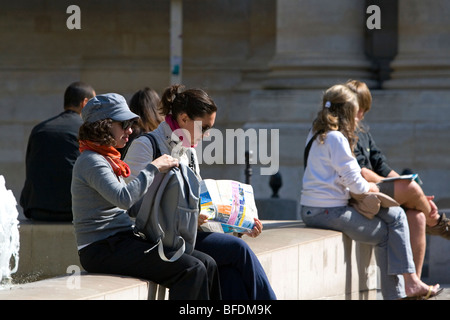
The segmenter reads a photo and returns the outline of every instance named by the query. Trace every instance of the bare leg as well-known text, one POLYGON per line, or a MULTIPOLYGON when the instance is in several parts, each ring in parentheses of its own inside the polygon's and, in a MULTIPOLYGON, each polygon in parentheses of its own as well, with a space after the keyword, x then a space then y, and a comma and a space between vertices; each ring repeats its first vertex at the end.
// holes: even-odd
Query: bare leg
POLYGON ((419 279, 421 278, 421 274, 425 255, 426 247, 426 221, 425 216, 422 212, 412 209, 408 209, 406 212, 410 233, 410 240, 416 272, 419 279))
POLYGON ((427 224, 429 226, 434 226, 438 223, 439 219, 439 214, 437 208, 432 200, 435 197, 427 197, 424 193, 421 187, 415 181, 403 180, 399 180, 394 182, 394 197, 397 202, 401 205, 409 209, 414 209, 424 213, 426 218, 427 224))
POLYGON ((429 196, 426 198, 428 198, 431 208, 431 213, 427 216, 426 214, 426 217, 427 225, 431 227, 436 225, 438 223, 440 216, 439 212, 438 214, 438 209, 436 205, 433 200, 434 198, 434 196, 429 196))

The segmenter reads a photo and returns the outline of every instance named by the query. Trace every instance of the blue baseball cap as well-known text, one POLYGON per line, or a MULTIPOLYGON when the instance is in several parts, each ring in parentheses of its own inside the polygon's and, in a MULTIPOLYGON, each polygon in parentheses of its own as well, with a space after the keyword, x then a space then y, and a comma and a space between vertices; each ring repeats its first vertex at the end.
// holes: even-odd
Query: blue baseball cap
POLYGON ((109 94, 98 95, 89 100, 82 110, 81 115, 84 122, 92 123, 93 122, 109 118, 115 121, 123 121, 135 119, 139 118, 139 116, 132 112, 130 110, 124 97, 118 94, 114 93, 107 93, 109 94))

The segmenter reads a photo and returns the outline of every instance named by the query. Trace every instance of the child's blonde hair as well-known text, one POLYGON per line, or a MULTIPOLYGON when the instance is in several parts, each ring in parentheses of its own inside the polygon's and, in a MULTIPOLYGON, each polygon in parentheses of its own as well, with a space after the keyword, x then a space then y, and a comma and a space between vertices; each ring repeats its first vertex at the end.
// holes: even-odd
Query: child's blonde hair
POLYGON ((337 84, 326 90, 323 96, 322 107, 313 123, 313 133, 319 133, 319 142, 323 143, 328 131, 339 131, 348 139, 352 153, 357 141, 357 137, 355 133, 356 126, 357 124, 355 119, 358 111, 358 102, 355 93, 346 86, 341 84, 337 84))

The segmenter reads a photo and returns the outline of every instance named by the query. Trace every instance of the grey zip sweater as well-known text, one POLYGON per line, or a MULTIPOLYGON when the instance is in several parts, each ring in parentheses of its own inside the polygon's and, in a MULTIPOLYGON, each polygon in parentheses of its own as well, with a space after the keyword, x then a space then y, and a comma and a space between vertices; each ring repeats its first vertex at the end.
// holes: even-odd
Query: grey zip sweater
POLYGON ((127 212, 145 193, 152 182, 155 174, 159 171, 154 165, 148 164, 135 179, 126 185, 123 179, 116 176, 107 160, 101 155, 92 151, 84 151, 78 158, 74 166, 71 189, 72 197, 73 220, 78 248, 80 248, 96 241, 104 239, 116 233, 126 231, 132 230, 132 222, 127 212))

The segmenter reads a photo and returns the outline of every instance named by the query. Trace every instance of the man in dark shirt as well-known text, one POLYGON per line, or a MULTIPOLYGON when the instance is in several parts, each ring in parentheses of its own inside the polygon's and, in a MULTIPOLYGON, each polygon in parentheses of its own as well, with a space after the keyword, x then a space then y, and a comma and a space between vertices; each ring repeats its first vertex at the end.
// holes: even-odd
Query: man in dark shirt
POLYGON ((382 177, 387 177, 393 174, 393 170, 387 163, 387 159, 381 151, 376 145, 370 133, 367 128, 360 124, 361 128, 358 131, 358 142, 356 147, 354 151, 361 168, 366 168, 376 173, 382 177))
POLYGON ((72 176, 72 169, 76 159, 79 155, 78 130, 82 123, 80 112, 89 99, 95 96, 95 91, 90 85, 80 82, 75 82, 68 86, 64 95, 64 112, 35 126, 30 134, 26 154, 26 178, 20 199, 20 203, 27 218, 43 221, 72 221, 72 208, 70 187, 72 176))

